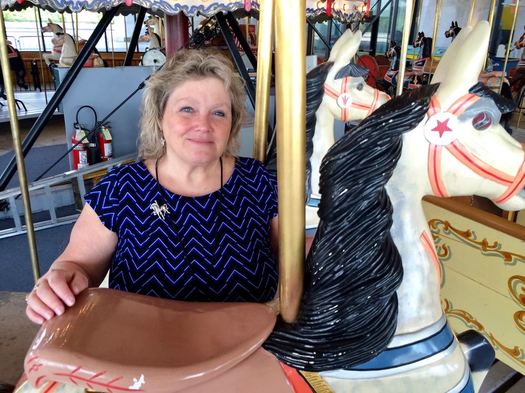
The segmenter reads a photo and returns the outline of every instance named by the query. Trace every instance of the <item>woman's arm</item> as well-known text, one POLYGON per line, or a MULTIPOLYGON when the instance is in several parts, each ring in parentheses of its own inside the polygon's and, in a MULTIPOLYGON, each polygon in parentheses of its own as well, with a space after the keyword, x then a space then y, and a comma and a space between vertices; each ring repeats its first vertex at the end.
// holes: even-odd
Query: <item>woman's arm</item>
POLYGON ((117 235, 104 226, 95 212, 90 206, 86 204, 72 230, 69 243, 64 251, 53 263, 48 272, 39 279, 32 292, 28 295, 26 313, 30 320, 40 324, 56 315, 61 315, 65 310, 65 305, 72 306, 75 301, 75 296, 88 287, 98 286, 103 279, 107 271, 117 243, 117 235))

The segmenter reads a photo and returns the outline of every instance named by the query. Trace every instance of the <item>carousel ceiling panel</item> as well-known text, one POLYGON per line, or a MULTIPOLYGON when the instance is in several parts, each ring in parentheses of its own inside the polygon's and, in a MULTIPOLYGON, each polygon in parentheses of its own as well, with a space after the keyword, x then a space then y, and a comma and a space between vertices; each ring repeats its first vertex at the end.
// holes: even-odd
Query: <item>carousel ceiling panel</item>
MULTIPOLYGON (((220 11, 225 12, 244 11, 249 13, 258 12, 260 3, 265 0, 224 0, 220 1, 214 0, 163 0, 157 1, 145 0, 20 0, 0 0, 3 9, 17 10, 28 6, 35 5, 45 9, 52 9, 57 11, 78 12, 83 10, 98 11, 106 10, 121 4, 126 5, 122 12, 131 11, 137 6, 146 7, 155 13, 173 15, 182 12, 190 17, 199 15, 206 16, 212 16, 220 11)), ((330 16, 344 22, 360 20, 368 10, 370 0, 306 0, 306 9, 307 17, 313 18, 330 16)))

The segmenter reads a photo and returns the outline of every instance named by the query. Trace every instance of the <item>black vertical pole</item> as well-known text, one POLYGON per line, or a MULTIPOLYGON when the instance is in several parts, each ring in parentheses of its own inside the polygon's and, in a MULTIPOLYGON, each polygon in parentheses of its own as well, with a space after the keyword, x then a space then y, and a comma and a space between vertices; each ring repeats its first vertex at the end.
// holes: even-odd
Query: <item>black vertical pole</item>
POLYGON ((135 19, 136 20, 134 29, 126 55, 124 62, 124 66, 130 66, 136 49, 138 49, 138 42, 140 34, 146 13, 147 9, 141 6, 138 15, 135 19))

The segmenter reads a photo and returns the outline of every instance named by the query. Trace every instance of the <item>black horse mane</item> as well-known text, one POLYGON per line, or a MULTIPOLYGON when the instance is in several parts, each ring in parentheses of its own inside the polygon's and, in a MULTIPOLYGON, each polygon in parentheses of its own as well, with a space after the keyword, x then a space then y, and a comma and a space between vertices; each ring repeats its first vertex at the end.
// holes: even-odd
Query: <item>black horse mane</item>
POLYGON ((392 174, 402 150, 402 134, 416 127, 425 116, 431 98, 438 85, 428 85, 416 90, 412 90, 386 103, 332 146, 322 162, 320 188, 322 196, 319 209, 320 223, 305 265, 305 289, 297 322, 289 325, 280 320, 264 345, 282 361, 296 368, 314 371, 346 369, 369 360, 385 349, 395 332, 397 321, 397 300, 396 291, 401 282, 403 274, 400 256, 391 237, 392 207, 385 186, 392 174))
MULTIPOLYGON (((306 80, 306 167, 306 195, 310 195, 311 191, 311 166, 310 159, 313 153, 313 138, 315 130, 316 120, 316 113, 323 99, 324 93, 324 84, 328 74, 333 65, 333 62, 326 62, 311 70, 307 75, 306 80)), ((276 152, 275 143, 272 143, 266 164, 267 170, 276 171, 276 152)))

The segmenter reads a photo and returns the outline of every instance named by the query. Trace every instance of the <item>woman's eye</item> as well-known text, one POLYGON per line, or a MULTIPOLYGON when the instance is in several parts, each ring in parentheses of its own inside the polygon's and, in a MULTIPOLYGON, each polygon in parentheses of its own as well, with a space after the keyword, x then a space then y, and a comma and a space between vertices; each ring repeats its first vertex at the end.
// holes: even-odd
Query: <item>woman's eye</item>
POLYGON ((193 108, 191 107, 182 107, 180 111, 183 112, 189 113, 193 112, 193 108))
POLYGON ((360 83, 356 86, 357 90, 361 91, 362 89, 363 91, 364 85, 363 83, 360 83))
POLYGON ((485 112, 481 112, 476 115, 472 120, 472 124, 475 129, 480 131, 488 129, 492 124, 492 120, 491 116, 487 113, 485 112))
POLYGON ((221 117, 225 117, 226 115, 224 111, 216 111, 213 113, 217 116, 221 117))

